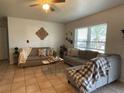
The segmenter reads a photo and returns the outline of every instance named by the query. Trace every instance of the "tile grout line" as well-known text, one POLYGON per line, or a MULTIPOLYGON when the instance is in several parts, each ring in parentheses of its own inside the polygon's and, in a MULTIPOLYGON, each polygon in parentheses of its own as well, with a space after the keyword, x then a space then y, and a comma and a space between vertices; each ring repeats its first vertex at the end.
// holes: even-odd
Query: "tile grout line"
MULTIPOLYGON (((53 87, 56 92, 57 93, 57 91, 54 85, 52 84, 53 87)), ((59 79, 60 80, 62 79, 60 77, 56 75, 59 79)), ((63 81, 62 83, 64 83, 63 81)), ((56 74, 57 74, 57 73, 56 72, 56 74)), ((48 80, 49 80, 49 79, 48 78, 48 80)))
MULTIPOLYGON (((52 85, 53 87, 56 92, 57 93, 57 91, 53 84, 52 85)), ((60 77, 56 75, 59 79, 60 80, 62 79, 60 77)), ((51 83, 50 80, 49 82, 51 83)), ((62 83, 64 83, 63 81, 62 83)), ((63 65, 63 64, 62 63, 62 65, 63 65)), ((64 67, 64 69, 65 69, 65 68, 64 67)), ((63 72, 64 72, 64 71, 63 70, 63 72)), ((56 72, 56 74, 57 74, 57 73, 56 72)), ((48 78, 48 80, 49 80, 49 79, 48 78)))
MULTIPOLYGON (((12 85, 14 79, 14 75, 13 74, 13 78, 10 85, 10 93, 11 93, 12 85)), ((8 66, 6 72, 8 70, 9 66, 8 64, 8 66)), ((10 72, 9 73, 10 75, 10 72)))
POLYGON ((47 77, 46 75, 46 77, 49 81, 51 85, 55 91, 57 93, 57 92, 54 86, 47 77))
POLYGON ((120 92, 117 90, 119 89, 116 89, 112 87, 110 86, 112 85, 109 85, 110 89, 114 91, 116 91, 116 93, 120 92))
MULTIPOLYGON (((57 93, 57 92, 54 86, 53 87, 53 83, 52 85, 51 83, 48 78, 47 78, 46 73, 43 72, 48 81, 49 81, 52 87, 55 91, 57 93)), ((37 78, 36 80, 41 91, 41 93, 42 93, 42 89, 41 89, 39 84, 37 80, 37 78)), ((41 66, 41 70, 42 72, 42 68, 41 66)), ((36 78, 36 76, 34 77, 36 78)))
MULTIPOLYGON (((12 84, 14 79, 14 75, 13 74, 13 78, 11 82, 10 83, 10 93, 12 93, 12 84)), ((6 73, 9 67, 9 63, 6 68, 6 71, 3 72, 6 73)), ((15 70, 14 73, 15 75, 15 70)), ((10 72, 9 73, 10 75, 10 72)))
POLYGON ((12 93, 12 86, 14 81, 15 71, 14 69, 14 73, 13 78, 11 84, 10 93, 12 93))
MULTIPOLYGON (((55 91, 57 93, 57 91, 53 84, 52 84, 46 75, 46 73, 43 74, 45 75, 47 79, 50 83, 52 87, 55 91)), ((51 73, 52 75, 52 72, 51 73)))
MULTIPOLYGON (((53 84, 51 84, 51 83, 47 76, 46 77, 46 73, 43 72, 45 76, 50 83, 52 87, 55 91, 57 93, 57 92, 53 84)), ((42 69, 41 70, 42 72, 42 69)))
POLYGON ((36 81, 41 93, 42 93, 42 89, 41 89, 37 79, 36 78, 34 71, 33 70, 33 74, 34 76, 36 81))
MULTIPOLYGON (((16 77, 15 78, 16 74, 16 73, 19 69, 20 68, 17 68, 14 66, 11 67, 10 65, 3 64, 3 67, 0 68, 4 69, 0 72, 2 73, 3 71, 5 76, 7 72, 8 74, 11 73, 11 69, 12 71, 11 82, 8 84, 10 84, 9 93, 12 93, 13 92, 13 88, 14 80, 16 77)), ((104 93, 104 92, 108 91, 112 93, 123 93, 123 89, 121 89, 120 88, 118 85, 117 83, 115 87, 111 86, 113 85, 108 85, 108 86, 104 88, 103 86, 102 90, 99 88, 97 88, 101 90, 99 91, 98 89, 98 92, 97 91, 96 89, 95 92, 92 93, 98 93, 100 92, 100 93, 104 93), (121 90, 119 91, 118 92, 119 89, 121 90), (117 90, 116 89, 117 87, 117 90)), ((42 73, 42 69, 39 68, 38 70, 36 69, 34 70, 35 69, 31 70, 34 72, 32 73, 36 81, 36 85, 39 85, 37 87, 41 88, 40 89, 39 93, 40 91, 42 93, 43 91, 41 90, 44 90, 40 87, 40 83, 38 81, 40 80, 37 78, 37 74, 36 76, 37 72, 37 70, 39 74, 40 74, 41 71, 41 74, 42 73), (40 71, 41 69, 40 73, 39 71, 39 69, 40 71), (35 75, 35 70, 36 72, 36 73, 35 75)), ((24 84, 25 88, 25 93, 28 93, 27 89, 26 80, 26 68, 21 69, 23 68, 20 69, 22 70, 23 70, 24 81, 25 85, 24 84)), ((57 91, 54 85, 54 81, 53 83, 51 82, 50 81, 51 80, 47 78, 50 78, 45 75, 47 75, 47 74, 43 72, 45 74, 41 75, 42 78, 43 75, 46 76, 47 82, 48 80, 50 83, 51 85, 51 87, 55 92, 56 93, 57 93, 57 91)), ((63 79, 61 77, 61 74, 59 78, 59 74, 58 72, 56 76, 60 79, 59 80, 63 79)), ((64 92, 60 92, 62 93, 66 92, 67 93, 68 93, 68 91, 64 91, 64 92)), ((53 73, 50 75, 55 75, 53 73)), ((5 80, 4 76, 5 77, 4 75, 3 80, 5 80)), ((64 78, 63 75, 62 77, 64 78)), ((47 87, 46 89, 48 89, 47 87)))
MULTIPOLYGON (((49 81, 51 85, 55 91, 57 93, 57 91, 54 86, 53 83, 52 85, 50 81, 49 81)), ((48 79, 48 78, 47 77, 47 79, 48 79)))
POLYGON ((25 87, 25 93, 27 93, 27 88, 26 83, 25 72, 25 68, 23 68, 24 77, 25 87))

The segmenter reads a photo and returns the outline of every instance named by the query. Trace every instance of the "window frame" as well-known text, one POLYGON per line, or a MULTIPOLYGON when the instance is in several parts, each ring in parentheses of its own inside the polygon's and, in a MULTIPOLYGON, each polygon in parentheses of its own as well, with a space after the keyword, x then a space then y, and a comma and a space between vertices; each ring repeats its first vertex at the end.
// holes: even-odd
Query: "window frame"
POLYGON ((75 35, 74 40, 74 48, 76 48, 82 50, 90 50, 97 51, 103 53, 105 53, 106 49, 106 42, 107 37, 108 25, 107 23, 102 23, 100 24, 99 24, 88 26, 77 28, 75 29, 75 33, 74 37, 75 35), (91 28, 95 26, 99 26, 97 25, 106 25, 106 37, 105 35, 106 39, 105 37, 105 42, 102 42, 105 44, 104 48, 105 47, 103 50, 98 48, 88 48, 91 46, 89 44, 91 43, 87 43, 91 41, 91 37, 89 36, 88 35, 91 35, 91 28), (87 28, 88 30, 87 39, 86 47, 84 48, 79 48, 77 45, 78 39, 77 41, 78 37, 77 39, 78 34, 77 36, 78 32, 78 29, 84 29, 82 28, 87 28))

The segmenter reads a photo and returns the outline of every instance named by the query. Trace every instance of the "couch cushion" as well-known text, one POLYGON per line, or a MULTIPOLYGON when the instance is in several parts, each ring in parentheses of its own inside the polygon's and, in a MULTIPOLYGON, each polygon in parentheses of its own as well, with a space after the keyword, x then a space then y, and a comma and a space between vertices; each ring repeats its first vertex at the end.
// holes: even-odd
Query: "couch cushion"
POLYGON ((74 57, 68 56, 64 56, 64 59, 65 63, 66 63, 72 66, 76 66, 84 64, 84 63, 88 61, 79 57, 74 57))
POLYGON ((68 51, 67 55, 70 56, 79 56, 79 50, 75 48, 69 48, 68 51))
POLYGON ((27 61, 38 60, 43 60, 49 58, 46 56, 29 56, 27 60, 27 61))
POLYGON ((85 59, 89 60, 93 58, 97 57, 98 53, 98 52, 86 50, 80 50, 79 53, 79 57, 85 59))
POLYGON ((53 48, 51 48, 47 49, 46 53, 47 51, 46 55, 49 56, 53 56, 54 50, 53 48))
POLYGON ((86 57, 85 55, 86 59, 90 60, 91 59, 97 57, 98 53, 99 52, 91 51, 86 51, 86 57))
POLYGON ((48 49, 43 49, 39 48, 38 51, 38 56, 46 56, 47 55, 47 51, 46 50, 48 49))
POLYGON ((38 55, 38 51, 37 48, 32 48, 31 52, 30 52, 29 56, 37 56, 38 55))
POLYGON ((82 50, 79 50, 79 57, 82 58, 86 59, 86 52, 82 50))
POLYGON ((31 52, 29 56, 38 56, 38 49, 51 49, 48 47, 35 47, 37 48, 32 48, 31 52))

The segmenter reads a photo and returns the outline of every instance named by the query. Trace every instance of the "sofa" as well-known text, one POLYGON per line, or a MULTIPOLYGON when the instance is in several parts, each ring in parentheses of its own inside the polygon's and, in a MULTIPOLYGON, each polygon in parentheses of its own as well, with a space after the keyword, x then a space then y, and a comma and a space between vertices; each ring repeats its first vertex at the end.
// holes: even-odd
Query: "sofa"
POLYGON ((73 56, 66 54, 68 55, 64 55, 64 62, 69 65, 72 66, 76 66, 84 64, 86 61, 96 57, 100 54, 99 53, 95 51, 85 50, 78 50, 77 48, 78 54, 74 56, 72 55, 73 56))
POLYGON ((38 53, 38 49, 46 49, 46 52, 49 48, 50 50, 50 47, 38 47, 36 48, 32 48, 32 49, 26 61, 26 63, 17 65, 20 67, 36 66, 41 65, 42 65, 42 60, 44 60, 48 59, 48 56, 39 56, 38 53))
MULTIPOLYGON (((89 93, 97 89, 98 88, 99 88, 105 85, 109 84, 114 81, 119 79, 121 70, 121 57, 119 55, 115 54, 110 54, 112 55, 108 54, 110 55, 107 54, 103 56, 106 56, 107 60, 109 61, 111 66, 109 70, 108 71, 108 75, 105 77, 101 77, 94 83, 92 87, 89 91, 89 93)), ((76 84, 74 80, 73 81, 73 77, 72 77, 68 74, 68 70, 73 69, 77 69, 77 70, 81 68, 81 64, 80 66, 71 67, 66 69, 66 75, 69 82, 71 84, 79 90, 79 89, 76 84)))

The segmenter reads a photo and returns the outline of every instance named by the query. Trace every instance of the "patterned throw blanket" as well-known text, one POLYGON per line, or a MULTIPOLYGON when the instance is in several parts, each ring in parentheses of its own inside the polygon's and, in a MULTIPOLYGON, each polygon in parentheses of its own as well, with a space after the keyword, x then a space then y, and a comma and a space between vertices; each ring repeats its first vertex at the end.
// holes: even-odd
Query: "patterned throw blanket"
POLYGON ((73 79, 77 85, 77 86, 80 90, 80 93, 87 93, 92 87, 94 83, 95 82, 101 77, 106 76, 107 74, 107 70, 109 70, 110 66, 110 65, 106 58, 104 57, 100 57, 96 58, 90 61, 86 62, 86 63, 85 65, 81 65, 83 66, 79 69, 78 70, 74 69, 68 71, 69 75, 73 77, 73 79))

